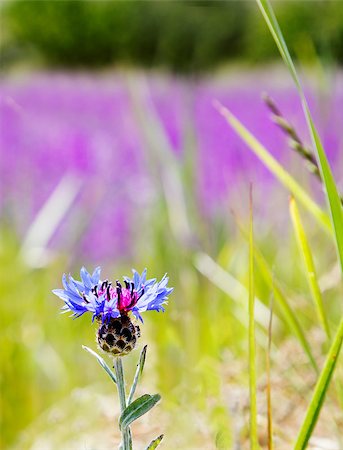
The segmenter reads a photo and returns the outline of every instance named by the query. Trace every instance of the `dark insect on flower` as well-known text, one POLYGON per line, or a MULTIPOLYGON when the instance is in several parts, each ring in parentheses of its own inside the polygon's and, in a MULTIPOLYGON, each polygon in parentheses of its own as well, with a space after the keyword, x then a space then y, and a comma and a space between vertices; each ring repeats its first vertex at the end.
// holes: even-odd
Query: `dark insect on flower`
POLYGON ((123 277, 123 285, 117 280, 115 285, 107 280, 103 281, 100 278, 100 267, 96 268, 91 276, 83 266, 80 272, 81 280, 77 281, 70 274, 68 279, 64 273, 62 280, 64 289, 57 289, 52 292, 64 301, 63 312, 72 311, 74 317, 79 317, 86 312, 93 312, 92 320, 96 319, 99 326, 97 333, 97 341, 101 349, 114 355, 118 356, 127 354, 134 348, 140 335, 139 327, 132 322, 132 315, 143 322, 141 313, 149 310, 164 311, 163 305, 167 303, 167 298, 173 289, 167 286, 169 278, 165 275, 159 283, 154 279, 146 280, 146 268, 141 275, 133 269, 133 278, 123 277))

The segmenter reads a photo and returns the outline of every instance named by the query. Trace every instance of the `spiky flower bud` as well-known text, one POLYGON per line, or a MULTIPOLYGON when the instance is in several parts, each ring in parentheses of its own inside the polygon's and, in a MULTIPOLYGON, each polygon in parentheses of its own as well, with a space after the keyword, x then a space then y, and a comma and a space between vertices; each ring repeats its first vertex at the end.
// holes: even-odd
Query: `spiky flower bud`
POLYGON ((137 340, 140 336, 140 330, 139 326, 135 325, 127 315, 123 315, 116 318, 111 318, 108 322, 102 323, 101 319, 98 321, 99 327, 96 333, 96 338, 100 349, 115 356, 124 356, 131 352, 136 347, 137 340))

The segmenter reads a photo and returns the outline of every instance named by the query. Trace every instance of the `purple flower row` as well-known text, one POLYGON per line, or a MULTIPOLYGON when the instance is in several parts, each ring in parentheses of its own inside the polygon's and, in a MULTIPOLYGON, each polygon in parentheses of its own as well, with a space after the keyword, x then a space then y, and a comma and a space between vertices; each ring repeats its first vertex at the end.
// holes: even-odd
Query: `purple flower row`
MULTIPOLYGON (((40 210, 66 174, 80 181, 80 191, 48 244, 53 248, 68 248, 71 238, 78 242, 77 248, 80 255, 95 259, 112 257, 114 251, 130 251, 130 234, 139 227, 140 218, 154 203, 156 196, 150 168, 156 163, 144 138, 144 124, 137 119, 137 103, 132 85, 122 75, 38 74, 18 79, 2 80, 0 84, 1 100, 0 166, 1 216, 9 219, 19 234, 24 236, 40 210)), ((273 97, 284 114, 295 126, 306 142, 309 142, 297 95, 284 79, 284 75, 265 73, 229 74, 226 79, 194 82, 150 75, 144 93, 154 108, 171 151, 181 160, 191 150, 194 164, 197 201, 205 214, 210 214, 238 192, 241 185, 252 181, 268 192, 273 181, 271 176, 230 129, 212 105, 214 99, 221 101, 270 149, 278 160, 287 165, 291 165, 292 159, 283 134, 270 120, 269 113, 259 97, 265 89, 273 97)), ((340 162, 339 156, 343 147, 343 118, 342 114, 343 98, 342 77, 338 74, 332 82, 324 100, 312 90, 311 103, 331 161, 340 162)), ((141 107, 147 117, 150 112, 143 103, 141 107)), ((342 177, 339 164, 335 164, 338 177, 342 177)))

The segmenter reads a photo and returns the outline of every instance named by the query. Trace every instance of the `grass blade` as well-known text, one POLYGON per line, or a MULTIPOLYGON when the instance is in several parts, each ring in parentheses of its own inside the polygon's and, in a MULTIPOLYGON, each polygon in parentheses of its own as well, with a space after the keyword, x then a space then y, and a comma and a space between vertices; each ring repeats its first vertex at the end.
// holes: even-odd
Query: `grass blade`
POLYGON ((324 307, 322 296, 319 286, 315 268, 311 251, 307 239, 305 231, 302 224, 298 208, 294 199, 295 198, 291 198, 290 203, 290 212, 299 248, 301 254, 305 265, 307 278, 312 297, 314 302, 319 320, 329 339, 330 337, 330 330, 324 307))
MULTIPOLYGON (((281 288, 276 281, 273 272, 257 246, 254 244, 254 258, 260 272, 265 282, 273 294, 275 300, 279 306, 284 320, 290 329, 297 338, 307 355, 311 364, 318 374, 319 370, 317 364, 313 356, 311 348, 303 330, 287 299, 283 293, 281 288)), ((248 240, 248 236, 242 225, 239 222, 235 215, 236 222, 243 236, 248 240)))
POLYGON ((318 367, 312 353, 311 347, 299 322, 287 299, 283 293, 280 287, 274 278, 272 270, 269 267, 267 262, 259 250, 255 246, 255 259, 261 274, 269 288, 273 293, 274 297, 280 308, 285 321, 290 329, 297 338, 307 355, 311 364, 317 373, 318 371, 318 367))
POLYGON ((254 305, 255 296, 254 281, 254 249, 253 226, 252 197, 252 188, 250 185, 250 219, 249 242, 249 377, 250 399, 250 448, 254 450, 259 448, 258 442, 257 419, 257 406, 256 383, 256 367, 255 328, 254 305))
MULTIPOLYGON (((235 309, 235 318, 248 330, 249 324, 247 319, 249 308, 248 302, 245 300, 248 296, 248 288, 235 278, 216 261, 207 254, 199 251, 194 258, 194 264, 197 270, 215 286, 228 296, 232 300, 240 306, 240 308, 235 309)), ((255 306, 254 310, 255 314, 256 331, 255 335, 256 341, 262 348, 265 344, 265 336, 268 331, 269 313, 268 309, 265 305, 259 298, 255 296, 255 306)), ((278 317, 275 315, 274 320, 278 321, 278 317)))
POLYGON ((333 374, 339 353, 342 346, 343 338, 343 320, 341 320, 337 333, 329 351, 322 371, 318 380, 309 406, 294 447, 295 450, 300 450, 305 449, 315 426, 317 420, 328 389, 331 378, 333 374))
POLYGON ((271 301, 270 306, 270 316, 268 330, 268 346, 266 354, 266 370, 267 384, 266 388, 267 404, 267 432, 268 446, 268 450, 274 450, 273 435, 273 420, 272 413, 271 390, 270 367, 270 358, 272 338, 272 327, 273 309, 273 305, 271 301))
POLYGON ((251 151, 257 156, 268 169, 293 195, 314 217, 321 226, 328 232, 332 233, 329 217, 311 198, 306 192, 298 183, 278 162, 269 152, 229 110, 218 102, 216 102, 215 105, 219 111, 233 129, 248 146, 251 151))
POLYGON ((327 159, 318 134, 313 122, 306 103, 306 110, 308 113, 307 117, 312 134, 312 138, 315 143, 320 164, 321 172, 324 183, 330 210, 332 223, 335 233, 338 257, 343 273, 343 217, 341 200, 327 159))
MULTIPOLYGON (((238 304, 243 306, 245 310, 240 318, 243 325, 248 325, 246 320, 248 309, 247 301, 243 301, 248 297, 248 289, 230 273, 220 265, 206 253, 202 252, 198 252, 194 258, 194 264, 197 270, 204 276, 214 285, 227 295, 238 304)), ((263 329, 267 330, 269 317, 268 309, 262 301, 255 297, 255 320, 263 329)))

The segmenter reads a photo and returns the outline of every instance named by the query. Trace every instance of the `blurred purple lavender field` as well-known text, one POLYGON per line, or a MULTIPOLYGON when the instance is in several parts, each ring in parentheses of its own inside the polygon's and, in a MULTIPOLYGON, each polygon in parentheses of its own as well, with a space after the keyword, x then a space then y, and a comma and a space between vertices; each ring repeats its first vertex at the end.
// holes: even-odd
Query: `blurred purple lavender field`
MULTIPOLYGON (((239 202, 241 188, 246 190, 249 181, 255 182, 257 201, 270 196, 271 185, 277 191, 278 184, 231 130, 212 105, 214 99, 221 101, 253 132, 283 164, 309 178, 297 155, 293 155, 282 132, 270 120, 270 113, 261 100, 261 92, 266 91, 273 97, 283 113, 296 127, 305 142, 309 141, 297 96, 287 78, 277 72, 275 76, 269 76, 268 71, 249 75, 231 75, 214 80, 193 81, 160 76, 149 77, 148 81, 141 75, 127 75, 37 74, 20 79, 2 80, 0 89, 2 97, 1 108, 1 212, 2 220, 11 224, 22 239, 41 237, 40 245, 64 251, 73 245, 76 250, 75 257, 96 261, 112 258, 117 253, 131 253, 131 237, 144 222, 142 218, 153 209, 158 195, 153 179, 155 156, 144 136, 146 131, 162 130, 167 144, 161 147, 160 160, 168 159, 164 152, 172 153, 182 169, 189 157, 193 162, 193 179, 197 204, 202 215, 207 218, 222 208, 227 215, 231 203, 239 202), (45 214, 54 215, 53 226, 43 237, 38 231, 42 228, 33 226, 45 204, 45 214)), ((311 90, 311 105, 328 154, 341 181, 342 175, 340 168, 343 143, 343 87, 338 75, 329 90, 316 94, 311 90)))

